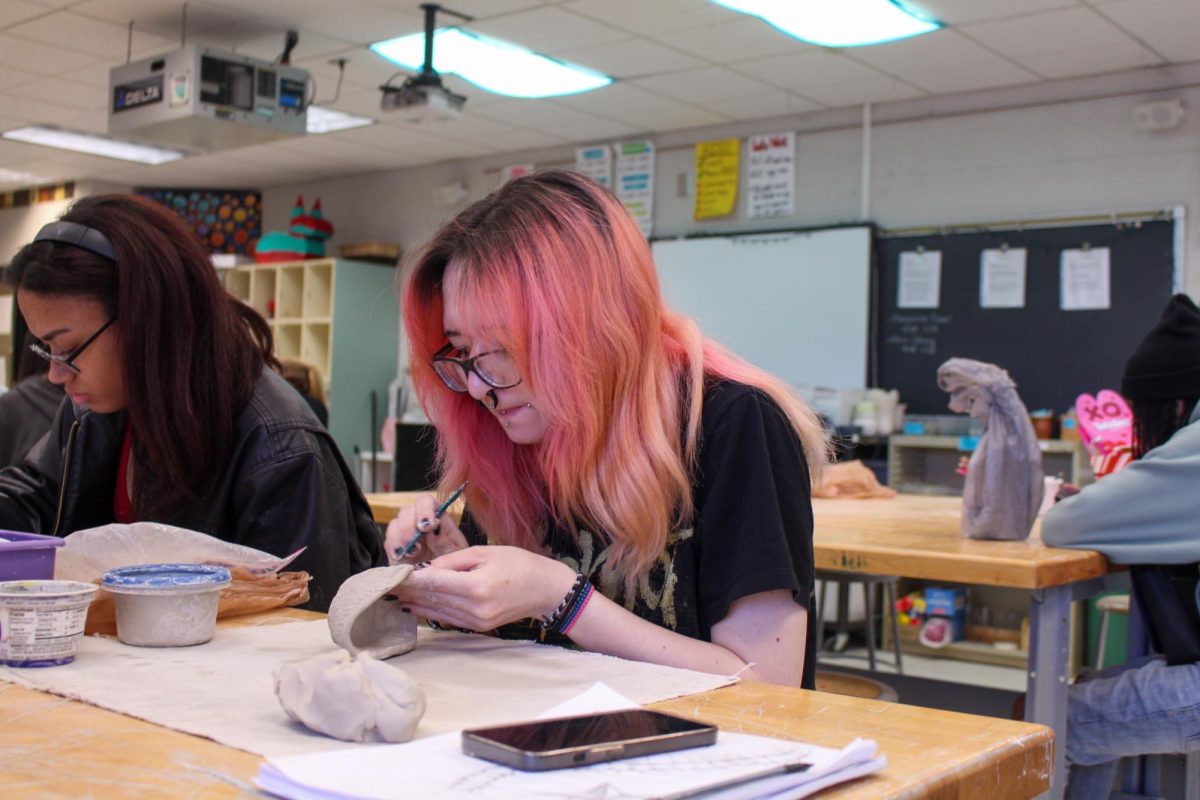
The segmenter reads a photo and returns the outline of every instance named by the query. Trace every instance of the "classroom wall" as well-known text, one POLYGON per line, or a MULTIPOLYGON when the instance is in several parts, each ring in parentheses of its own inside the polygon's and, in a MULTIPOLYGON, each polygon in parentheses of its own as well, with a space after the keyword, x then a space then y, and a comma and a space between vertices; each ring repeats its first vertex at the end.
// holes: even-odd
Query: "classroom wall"
MULTIPOLYGON (((876 106, 872 133, 869 219, 885 229, 1181 206, 1187 207, 1183 286, 1194 293, 1200 291, 1200 112, 1200 68, 1156 75, 1147 72, 1101 80, 1063 82, 1057 98, 1048 99, 1047 87, 981 93, 876 106), (1182 125, 1171 132, 1147 132, 1136 129, 1131 116, 1136 103, 1162 96, 1181 97, 1188 112, 1182 125), (994 94, 1002 110, 980 110, 994 94), (1162 90, 1171 81, 1191 88, 1162 90)), ((858 111, 853 109, 657 135, 655 235, 659 237, 783 227, 817 227, 860 221, 862 137, 858 111), (694 141, 797 128, 797 212, 791 217, 752 222, 742 218, 740 203, 731 219, 700 224, 691 220, 692 196, 679 196, 680 178, 690 194, 694 141)), ((264 190, 264 229, 284 228, 296 194, 322 197, 325 212, 338 228, 332 244, 375 239, 400 242, 407 252, 419 245, 442 220, 463 206, 442 209, 431 201, 431 189, 458 180, 468 185, 470 201, 481 197, 497 184, 501 165, 532 162, 539 166, 570 165, 574 148, 564 147, 304 184, 275 187, 264 190)))
POLYGON ((89 194, 113 191, 127 191, 126 187, 96 182, 75 183, 75 198, 68 200, 42 202, 18 208, 0 210, 0 265, 7 264, 22 246, 28 243, 43 225, 58 218, 74 200, 89 194))

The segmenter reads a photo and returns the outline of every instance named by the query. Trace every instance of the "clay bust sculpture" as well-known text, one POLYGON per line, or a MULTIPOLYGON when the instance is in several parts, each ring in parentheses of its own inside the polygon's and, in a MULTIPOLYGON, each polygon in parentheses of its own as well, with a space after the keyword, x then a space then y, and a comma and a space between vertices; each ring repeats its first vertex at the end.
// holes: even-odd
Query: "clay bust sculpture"
POLYGON ((314 730, 347 741, 405 742, 411 739, 425 710, 425 695, 402 669, 381 660, 409 652, 417 642, 417 621, 413 615, 398 611, 395 603, 384 600, 388 591, 405 580, 414 568, 407 564, 370 569, 351 577, 341 587, 331 605, 328 620, 331 638, 341 649, 294 664, 283 665, 276 673, 276 694, 288 716, 314 730))

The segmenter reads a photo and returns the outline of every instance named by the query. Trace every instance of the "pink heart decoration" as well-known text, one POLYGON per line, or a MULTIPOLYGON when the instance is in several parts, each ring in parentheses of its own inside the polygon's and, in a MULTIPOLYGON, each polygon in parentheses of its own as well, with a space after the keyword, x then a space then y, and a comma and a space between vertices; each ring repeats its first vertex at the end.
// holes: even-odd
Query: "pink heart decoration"
POLYGON ((1103 456, 1117 447, 1129 447, 1132 442, 1132 414, 1124 398, 1113 390, 1103 389, 1094 397, 1086 392, 1077 398, 1075 406, 1081 438, 1086 446, 1103 456))

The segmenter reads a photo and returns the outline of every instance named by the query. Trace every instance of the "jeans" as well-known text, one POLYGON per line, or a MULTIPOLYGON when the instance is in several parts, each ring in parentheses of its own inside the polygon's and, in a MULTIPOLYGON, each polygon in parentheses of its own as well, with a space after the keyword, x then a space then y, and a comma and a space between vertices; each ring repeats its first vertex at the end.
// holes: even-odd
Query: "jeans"
POLYGON ((1095 673, 1071 687, 1069 695, 1066 753, 1070 768, 1066 797, 1070 800, 1107 798, 1113 786, 1120 757, 1133 755, 1183 753, 1200 748, 1200 663, 1168 667, 1162 657, 1150 656, 1095 673))

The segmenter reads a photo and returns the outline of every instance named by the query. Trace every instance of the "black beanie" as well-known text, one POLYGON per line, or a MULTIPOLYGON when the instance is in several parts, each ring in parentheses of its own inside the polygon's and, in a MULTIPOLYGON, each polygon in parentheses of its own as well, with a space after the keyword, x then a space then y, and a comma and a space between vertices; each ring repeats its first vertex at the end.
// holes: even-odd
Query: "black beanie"
POLYGON ((1200 397, 1200 310, 1186 294, 1176 294, 1169 302, 1160 320, 1140 344, 1126 363, 1121 385, 1121 394, 1129 400, 1173 400, 1200 397))

